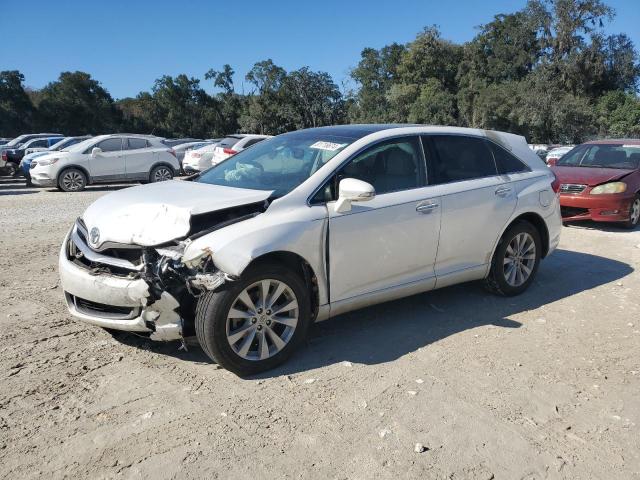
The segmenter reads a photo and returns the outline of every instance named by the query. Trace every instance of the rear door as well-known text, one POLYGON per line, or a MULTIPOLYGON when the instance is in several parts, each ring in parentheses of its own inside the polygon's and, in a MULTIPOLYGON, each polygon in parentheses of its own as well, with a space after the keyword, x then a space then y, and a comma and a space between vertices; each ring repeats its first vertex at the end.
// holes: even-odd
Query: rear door
POLYGON ((440 277, 485 265, 490 262, 492 252, 497 238, 515 209, 517 201, 517 197, 508 177, 499 175, 492 152, 484 138, 464 135, 429 135, 423 137, 425 148, 432 153, 428 167, 430 182, 442 196, 442 214, 439 245, 435 267, 435 272, 440 287, 440 277))
POLYGON ((154 160, 154 153, 149 143, 146 139, 137 137, 128 137, 123 140, 125 141, 123 154, 125 161, 127 179, 134 180, 147 180, 154 160))
POLYGON ((106 181, 123 179, 125 174, 125 163, 122 151, 122 138, 118 137, 112 137, 101 141, 94 146, 88 149, 89 159, 89 168, 91 177, 96 181, 106 181), (93 147, 99 147, 102 151, 95 156, 90 155, 93 147))

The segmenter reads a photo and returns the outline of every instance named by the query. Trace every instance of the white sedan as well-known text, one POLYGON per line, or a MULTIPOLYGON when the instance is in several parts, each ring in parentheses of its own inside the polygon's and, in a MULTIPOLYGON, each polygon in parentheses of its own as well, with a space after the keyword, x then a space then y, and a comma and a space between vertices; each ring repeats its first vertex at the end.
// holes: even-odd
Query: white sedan
POLYGON ((311 324, 355 309, 459 283, 482 279, 494 293, 508 296, 520 294, 532 285, 541 260, 553 252, 559 243, 561 223, 557 181, 552 171, 528 148, 523 137, 507 133, 450 127, 385 125, 347 125, 303 130, 280 135, 251 147, 194 178, 120 190, 101 197, 89 207, 70 230, 62 246, 58 265, 69 311, 81 321, 108 329, 136 332, 158 340, 179 340, 194 334, 204 351, 218 364, 242 376, 270 369, 286 360, 303 341, 311 324))

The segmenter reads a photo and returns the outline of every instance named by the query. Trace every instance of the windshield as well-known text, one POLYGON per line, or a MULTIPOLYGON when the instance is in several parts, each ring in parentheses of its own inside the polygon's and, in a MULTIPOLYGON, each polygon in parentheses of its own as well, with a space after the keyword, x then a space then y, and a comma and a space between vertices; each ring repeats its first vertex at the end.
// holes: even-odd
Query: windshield
POLYGON ((63 149, 60 151, 69 152, 82 152, 86 149, 90 147, 96 140, 95 138, 90 138, 88 139, 70 146, 63 149))
POLYGON ((56 151, 61 149, 69 143, 69 141, 73 139, 72 137, 68 137, 60 140, 52 145, 47 149, 50 151, 56 151))
POLYGON ((5 146, 10 147, 18 145, 22 143, 25 137, 26 139, 27 135, 21 135, 8 142, 5 146))
POLYGON ((341 137, 313 132, 300 131, 281 135, 261 142, 231 157, 227 160, 203 172, 195 181, 231 187, 274 191, 274 196, 280 197, 288 193, 306 180, 324 164, 355 140, 355 138, 341 137))
POLYGON ((627 169, 638 169, 640 165, 640 145, 604 144, 585 144, 575 148, 560 158, 556 164, 558 166, 627 169))

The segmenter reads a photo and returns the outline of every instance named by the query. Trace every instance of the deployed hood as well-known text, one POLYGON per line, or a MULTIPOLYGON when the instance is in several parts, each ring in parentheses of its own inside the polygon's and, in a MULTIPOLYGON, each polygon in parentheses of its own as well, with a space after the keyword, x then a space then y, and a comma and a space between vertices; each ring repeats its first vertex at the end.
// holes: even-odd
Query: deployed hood
POLYGON ((555 166, 551 168, 561 184, 565 184, 569 183, 576 184, 585 184, 589 186, 594 186, 611 181, 617 180, 633 172, 633 170, 608 168, 588 167, 571 167, 555 166))
POLYGON ((123 189, 101 197, 86 210, 82 217, 89 233, 94 228, 98 228, 99 240, 94 247, 106 242, 113 242, 146 246, 153 246, 186 236, 190 229, 191 216, 222 210, 267 200, 272 192, 266 191, 235 188, 194 182, 176 180, 123 189))

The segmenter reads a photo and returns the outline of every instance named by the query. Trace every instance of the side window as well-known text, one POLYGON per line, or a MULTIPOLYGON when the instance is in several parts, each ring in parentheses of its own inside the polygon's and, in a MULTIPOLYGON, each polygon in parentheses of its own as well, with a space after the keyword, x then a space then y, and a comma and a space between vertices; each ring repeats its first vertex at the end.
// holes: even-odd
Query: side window
POLYGON ((530 171, 529 167, 502 147, 490 141, 486 142, 492 152, 498 169, 498 173, 502 175, 503 174, 526 172, 530 171))
POLYGON ((484 139, 474 137, 450 135, 434 135, 428 137, 431 141, 437 154, 432 165, 433 172, 430 171, 430 183, 434 184, 461 181, 498 175, 493 156, 484 139))
POLYGON ((255 139, 248 140, 244 147, 245 149, 259 142, 265 139, 263 138, 253 138, 255 139))
POLYGON ((122 140, 119 138, 110 138, 100 142, 97 146, 99 148, 104 152, 111 152, 120 151, 122 147, 122 140))
POLYGON ((128 145, 127 150, 134 150, 138 149, 147 148, 148 144, 147 140, 142 138, 128 138, 127 141, 128 145))
POLYGON ((32 142, 29 146, 29 148, 39 148, 48 146, 46 138, 42 140, 38 140, 34 142, 32 142))

